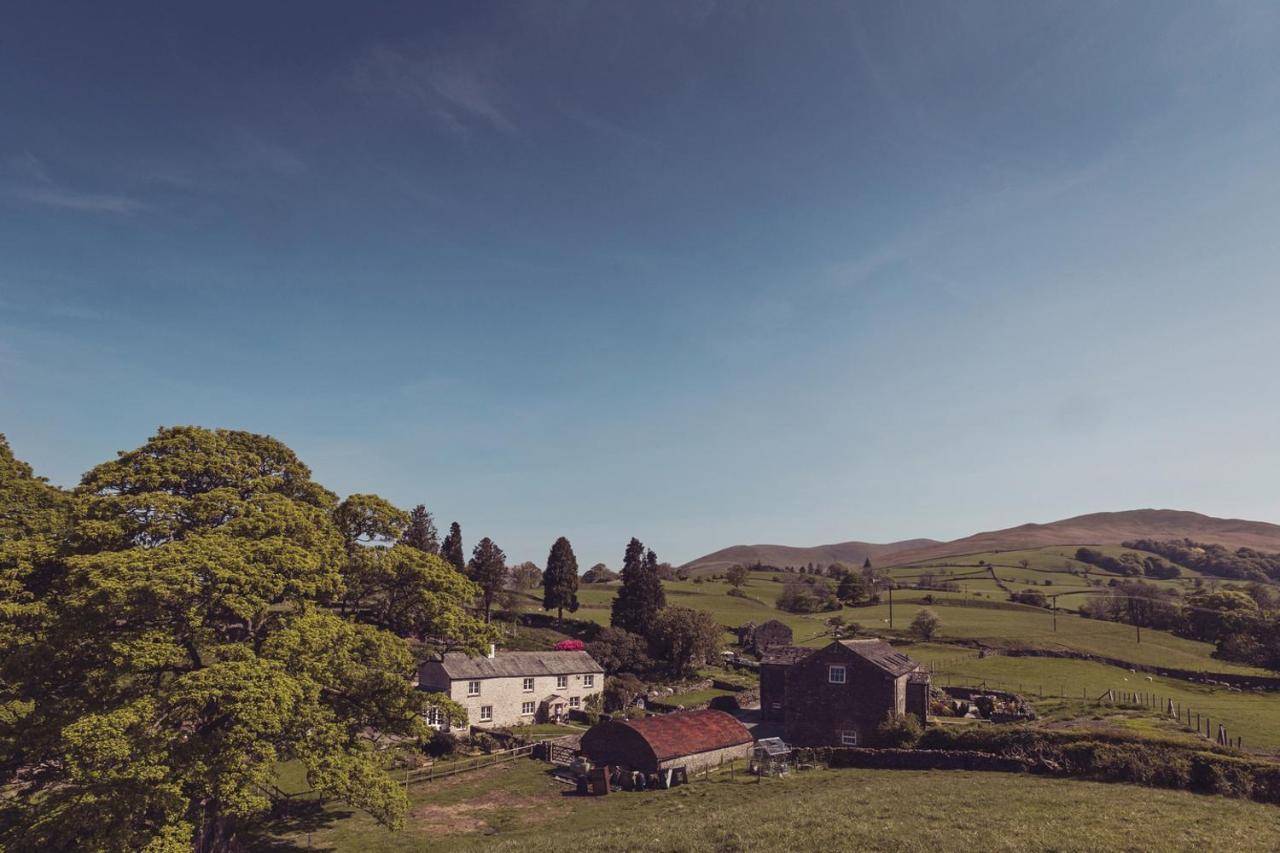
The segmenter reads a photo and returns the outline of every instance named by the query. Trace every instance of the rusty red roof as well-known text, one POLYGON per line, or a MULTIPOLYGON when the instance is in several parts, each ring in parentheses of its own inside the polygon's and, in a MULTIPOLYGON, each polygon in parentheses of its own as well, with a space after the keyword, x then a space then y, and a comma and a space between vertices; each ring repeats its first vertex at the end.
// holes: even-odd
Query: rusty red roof
POLYGON ((659 762, 674 758, 753 742, 754 738, 738 720, 722 710, 702 709, 616 722, 637 732, 651 748, 659 762))

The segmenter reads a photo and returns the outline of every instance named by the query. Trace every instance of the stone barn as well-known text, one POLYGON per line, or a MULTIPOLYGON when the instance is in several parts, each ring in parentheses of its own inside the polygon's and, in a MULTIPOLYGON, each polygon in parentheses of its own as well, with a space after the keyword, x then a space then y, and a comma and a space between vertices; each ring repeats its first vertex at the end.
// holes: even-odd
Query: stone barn
POLYGON ((762 655, 760 665, 760 703, 762 720, 777 722, 783 722, 785 715, 786 685, 787 669, 817 650, 812 648, 789 646, 774 646, 762 655))
POLYGON ((682 768, 691 776, 703 768, 750 756, 754 740, 749 731, 736 719, 723 711, 705 709, 679 712, 633 720, 610 720, 599 723, 582 736, 580 750, 596 765, 617 766, 650 774, 682 768))
POLYGON ((904 715, 909 711, 924 714, 927 708, 928 674, 911 658, 879 639, 838 640, 786 667, 784 711, 785 740, 794 746, 863 746, 868 744, 876 728, 889 714, 904 715))
POLYGON ((767 621, 756 627, 752 639, 753 651, 758 655, 762 655, 770 649, 779 646, 789 646, 793 640, 793 631, 788 625, 776 619, 767 621))
POLYGON ((759 625, 749 622, 736 629, 738 643, 746 650, 758 656, 762 656, 771 648, 791 645, 793 638, 792 629, 784 623, 775 619, 759 625))

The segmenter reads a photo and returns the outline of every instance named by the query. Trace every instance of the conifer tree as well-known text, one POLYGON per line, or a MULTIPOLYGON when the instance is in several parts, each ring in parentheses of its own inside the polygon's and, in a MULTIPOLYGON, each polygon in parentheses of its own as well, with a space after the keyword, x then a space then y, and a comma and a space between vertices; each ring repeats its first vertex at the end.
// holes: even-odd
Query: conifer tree
POLYGON ((550 551, 543 577, 544 592, 543 605, 544 610, 557 609, 557 623, 562 625, 564 609, 568 609, 572 613, 577 611, 579 605, 576 594, 579 580, 576 558, 569 540, 563 536, 555 541, 550 551))
POLYGON ((506 579, 507 569, 505 562, 505 554, 489 537, 483 537, 473 551, 472 558, 468 564, 468 577, 481 588, 484 617, 486 623, 490 622, 493 601, 498 592, 502 590, 506 579))
POLYGON ((460 524, 456 521, 451 524, 450 531, 446 536, 441 548, 441 556, 459 571, 465 573, 467 569, 462 542, 460 524))
POLYGON ((423 504, 419 504, 409 513, 409 522, 401 540, 402 544, 408 545, 429 554, 438 554, 440 550, 437 528, 432 515, 423 504))
POLYGON ((665 595, 657 570, 657 556, 652 550, 646 552, 642 543, 633 537, 627 546, 621 576, 622 584, 614 600, 610 624, 628 631, 646 636, 653 625, 655 616, 665 605, 665 595))

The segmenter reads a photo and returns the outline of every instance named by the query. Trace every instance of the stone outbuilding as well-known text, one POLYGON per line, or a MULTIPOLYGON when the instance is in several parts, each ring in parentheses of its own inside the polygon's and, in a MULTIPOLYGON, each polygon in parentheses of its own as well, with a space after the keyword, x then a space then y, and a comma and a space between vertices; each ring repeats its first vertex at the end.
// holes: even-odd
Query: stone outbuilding
POLYGON ((783 722, 785 714, 786 686, 786 673, 791 666, 817 650, 813 648, 785 645, 772 647, 762 655, 759 669, 760 677, 760 698, 761 720, 783 722))
POLYGON ((704 768, 750 755, 754 740, 749 731, 736 719, 723 711, 704 709, 631 720, 609 720, 599 723, 582 736, 580 750, 596 765, 618 766, 648 774, 683 768, 690 776, 704 768))
POLYGON ((869 744, 876 727, 890 715, 904 715, 909 711, 918 712, 922 718, 927 711, 928 675, 916 661, 879 639, 839 640, 802 658, 786 668, 784 710, 785 740, 794 746, 864 746, 869 744))
POLYGON ((779 620, 773 619, 758 625, 748 623, 738 628, 737 633, 739 643, 743 648, 756 655, 761 656, 774 647, 787 646, 793 642, 793 631, 789 626, 779 620))

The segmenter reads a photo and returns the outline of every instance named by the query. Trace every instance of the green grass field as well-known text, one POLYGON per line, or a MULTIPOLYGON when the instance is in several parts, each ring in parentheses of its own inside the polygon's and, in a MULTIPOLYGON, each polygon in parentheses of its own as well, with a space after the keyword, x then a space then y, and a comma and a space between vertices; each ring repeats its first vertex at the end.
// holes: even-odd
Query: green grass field
POLYGON ((1172 699, 1182 707, 1210 718, 1214 725, 1224 722, 1231 737, 1241 736, 1246 750, 1280 754, 1280 694, 1248 691, 1233 691, 1219 687, 1154 676, 1149 679, 1143 674, 1088 661, 1048 658, 991 656, 980 659, 973 655, 957 661, 957 648, 936 644, 921 644, 906 649, 912 656, 934 668, 934 681, 940 685, 987 686, 1017 692, 1031 699, 1039 712, 1052 711, 1053 702, 1037 703, 1038 696, 1094 700, 1107 689, 1141 691, 1172 699))
POLYGON ((1247 851, 1280 849, 1280 810, 1273 806, 1177 791, 1010 774, 934 771, 814 770, 759 782, 740 773, 732 782, 726 775, 669 790, 585 798, 568 795, 568 787, 549 778, 544 763, 524 761, 410 789, 411 809, 404 829, 394 833, 341 806, 330 806, 316 818, 277 823, 256 847, 385 853, 426 849, 444 851, 554 851, 570 847, 599 851, 736 851, 822 849, 901 851, 972 850, 1010 851, 1179 850, 1247 851))
MULTIPOLYGON (((819 646, 827 642, 826 619, 836 614, 872 633, 902 634, 920 609, 930 607, 943 620, 939 638, 951 641, 979 641, 996 646, 1018 645, 1072 649, 1136 663, 1210 672, 1265 674, 1263 670, 1213 658, 1213 645, 1145 629, 1140 644, 1132 627, 1122 624, 1088 619, 1059 610, 1056 626, 1049 610, 1008 603, 1004 592, 993 587, 982 594, 934 592, 932 605, 923 601, 924 592, 904 589, 895 593, 892 631, 887 600, 873 607, 846 608, 834 614, 790 614, 772 606, 782 587, 770 573, 753 573, 743 590, 755 600, 730 596, 727 582, 666 582, 668 604, 706 610, 725 626, 779 619, 793 628, 797 645, 819 646)), ((607 625, 616 586, 584 585, 578 594, 584 605, 575 616, 607 625)))

